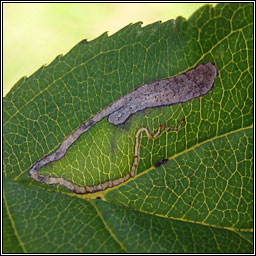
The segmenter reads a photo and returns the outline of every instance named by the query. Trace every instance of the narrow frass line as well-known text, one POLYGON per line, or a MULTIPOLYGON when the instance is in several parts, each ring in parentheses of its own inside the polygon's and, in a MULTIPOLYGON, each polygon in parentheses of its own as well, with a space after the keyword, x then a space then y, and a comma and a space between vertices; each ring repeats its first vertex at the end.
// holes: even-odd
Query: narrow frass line
MULTIPOLYGON (((172 159, 176 158, 183 154, 187 153, 196 149, 196 148, 209 142, 212 142, 217 137, 213 137, 211 138, 206 140, 200 143, 196 144, 191 147, 173 155, 171 157, 164 159, 161 161, 157 163, 153 166, 144 171, 137 176, 140 176, 144 174, 147 173, 153 169, 157 168, 166 163, 172 159)), ((228 133, 219 135, 217 138, 220 138, 226 137, 231 134, 238 132, 242 130, 244 130, 248 129, 253 128, 253 125, 251 125, 247 127, 243 127, 228 133)))
POLYGON ((106 190, 107 188, 111 188, 119 185, 125 182, 131 178, 135 177, 139 162, 139 154, 141 133, 144 132, 146 133, 147 137, 154 140, 156 138, 161 134, 161 130, 170 131, 170 130, 177 131, 181 128, 185 120, 183 119, 177 127, 166 127, 162 125, 159 126, 155 134, 151 135, 148 129, 143 127, 139 128, 136 133, 135 137, 134 156, 133 163, 131 169, 131 171, 124 176, 120 178, 114 180, 110 180, 100 184, 92 186, 80 186, 69 181, 61 177, 57 177, 45 176, 39 175, 35 169, 30 168, 30 174, 32 178, 40 182, 52 185, 53 184, 62 185, 78 194, 94 193, 106 190), (31 169, 33 172, 31 175, 31 169))
POLYGON ((106 117, 108 117, 108 122, 115 125, 119 125, 124 123, 134 114, 145 109, 176 104, 186 102, 194 98, 200 97, 206 94, 212 89, 215 79, 217 76, 217 70, 213 63, 208 63, 204 64, 201 64, 196 67, 176 76, 146 84, 139 87, 121 98, 112 104, 108 106, 84 123, 61 143, 60 147, 53 153, 36 162, 29 171, 30 176, 37 181, 48 184, 57 184, 62 185, 71 190, 80 194, 97 192, 105 190, 107 188, 116 186, 135 176, 139 161, 140 134, 144 131, 148 138, 154 139, 160 135, 162 127, 166 130, 179 130, 185 120, 183 119, 178 127, 166 127, 162 125, 159 126, 157 132, 153 135, 151 135, 147 128, 142 127, 137 131, 135 136, 134 159, 131 171, 124 176, 115 180, 110 180, 98 185, 90 186, 79 186, 61 177, 42 176, 38 174, 38 170, 49 163, 60 160, 66 153, 70 147, 82 134, 90 129, 94 125, 106 117))

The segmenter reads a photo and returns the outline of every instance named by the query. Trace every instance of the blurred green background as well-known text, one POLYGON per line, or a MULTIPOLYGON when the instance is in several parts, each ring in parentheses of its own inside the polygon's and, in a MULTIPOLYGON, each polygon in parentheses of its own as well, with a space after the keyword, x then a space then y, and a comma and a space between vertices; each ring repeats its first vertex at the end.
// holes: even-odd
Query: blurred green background
POLYGON ((111 35, 130 23, 143 22, 143 26, 160 20, 164 22, 170 19, 174 19, 178 16, 182 16, 187 19, 195 11, 205 3, 122 3, 3 3, 3 95, 6 95, 13 85, 23 76, 29 76, 44 64, 49 64, 57 55, 66 53, 82 39, 86 39, 89 41, 99 36, 106 31, 111 35))

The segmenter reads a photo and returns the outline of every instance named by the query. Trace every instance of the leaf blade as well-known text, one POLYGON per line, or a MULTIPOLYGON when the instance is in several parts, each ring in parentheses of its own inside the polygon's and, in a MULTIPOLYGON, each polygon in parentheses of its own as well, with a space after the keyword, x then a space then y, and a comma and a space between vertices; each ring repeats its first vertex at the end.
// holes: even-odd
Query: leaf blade
MULTIPOLYGON (((139 219, 141 209, 133 203, 138 196, 138 191, 131 193, 131 184, 140 183, 140 194, 151 179, 155 172, 153 166, 164 159, 171 159, 180 154, 184 157, 196 145, 205 143, 209 140, 215 141, 232 133, 246 132, 251 134, 253 121, 253 13, 251 4, 219 4, 214 8, 207 6, 200 9, 187 21, 180 17, 162 24, 158 23, 142 28, 140 23, 128 26, 109 38, 106 34, 87 44, 80 43, 64 56, 59 56, 49 65, 41 68, 29 78, 22 78, 4 99, 4 170, 3 175, 7 178, 6 197, 7 205, 13 205, 8 209, 21 235, 20 240, 26 243, 28 252, 43 251, 73 252, 73 245, 66 245, 67 240, 61 240, 58 248, 51 245, 47 248, 40 247, 40 240, 33 241, 33 235, 28 229, 28 236, 24 238, 23 225, 15 205, 24 206, 24 202, 34 201, 40 217, 33 221, 43 221, 42 228, 55 223, 52 219, 47 225, 44 218, 48 216, 36 201, 36 195, 47 205, 47 199, 55 198, 59 208, 51 211, 62 216, 61 207, 57 201, 72 201, 71 196, 67 190, 34 182, 28 177, 27 172, 35 162, 57 149, 61 142, 83 122, 102 109, 141 84, 181 73, 199 63, 213 61, 218 68, 219 76, 212 91, 203 97, 181 105, 149 110, 135 115, 122 127, 113 127, 105 120, 93 127, 70 148, 69 154, 56 165, 52 164, 51 175, 57 172, 59 166, 64 167, 69 164, 73 169, 65 171, 64 175, 75 182, 95 183, 121 176, 129 171, 134 151, 134 137, 136 130, 143 126, 154 132, 160 124, 176 126, 184 116, 187 121, 179 132, 162 133, 154 142, 142 135, 140 154, 140 162, 135 179, 114 190, 107 190, 104 196, 108 203, 98 206, 103 216, 108 208, 113 212, 124 212, 139 219), (129 202, 125 204, 119 200, 117 191, 130 190, 128 196, 129 202), (27 193, 31 197, 16 197, 15 190, 27 193), (81 160, 88 151, 90 157, 86 161, 81 160), (127 206, 136 208, 131 214, 127 206), (102 152, 107 153, 104 158, 102 152), (116 211, 115 207, 122 208, 116 211), (77 166, 76 159, 80 161, 77 166)), ((197 212, 203 201, 199 193, 206 192, 209 206, 227 210, 229 206, 233 207, 239 219, 229 215, 221 221, 212 214, 206 219, 205 210, 203 217, 194 213, 182 214, 183 205, 175 212, 170 206, 167 210, 163 205, 155 209, 143 208, 147 212, 146 219, 153 219, 152 212, 159 210, 160 215, 166 211, 171 213, 168 218, 186 216, 187 221, 198 221, 207 225, 219 225, 236 229, 228 234, 235 238, 237 229, 245 231, 251 230, 253 208, 251 199, 252 175, 252 138, 250 134, 245 141, 241 140, 237 147, 245 149, 244 154, 232 153, 244 163, 235 162, 240 170, 245 173, 244 179, 233 175, 232 185, 242 191, 241 201, 236 203, 237 191, 230 189, 231 197, 220 193, 211 194, 209 190, 202 189, 202 184, 209 186, 210 182, 202 182, 203 172, 198 173, 199 185, 193 180, 194 191, 200 191, 184 198, 185 202, 193 195, 198 200, 191 203, 197 212), (213 203, 208 199, 215 196, 213 203)), ((100 252, 118 251, 122 253, 124 248, 131 252, 133 248, 124 245, 126 241, 114 241, 106 235, 112 242, 103 244, 100 252)), ((220 248, 222 252, 233 252, 235 247, 240 252, 251 252, 253 247, 236 238, 236 245, 226 248, 220 248)), ((180 252, 181 247, 173 247, 162 240, 152 248, 151 252, 162 248, 180 252)), ((77 243, 77 252, 92 251, 96 248, 77 243)), ((215 169, 230 164, 220 159, 215 164, 215 169)), ((104 233, 115 230, 115 237, 123 237, 111 222, 111 228, 104 233)), ((203 158, 204 165, 211 165, 213 156, 203 158)), ((47 237, 41 228, 36 230, 37 234, 47 241, 47 237)), ((173 164, 171 160, 159 167, 158 172, 173 164)), ((6 250, 11 250, 13 239, 7 240, 6 250)), ((186 184, 180 182, 176 193, 180 193, 186 184)), ((80 201, 75 201, 73 208, 82 207, 80 201)), ((153 192, 158 200, 163 190, 153 192)), ((198 162, 190 161, 190 167, 198 166, 198 162)), ((53 232, 53 240, 62 236, 53 232)), ((63 222, 59 219, 56 224, 59 228, 63 222)), ((147 204, 157 204, 152 198, 147 204)), ((183 251, 194 249, 191 247, 184 247, 183 251)), ((203 153, 201 146, 196 156, 203 153)), ((84 231, 83 235, 87 237, 90 232, 84 231)), ((28 217, 34 212, 27 210, 28 217)), ((158 219, 161 225, 165 223, 162 219, 158 219)), ((5 235, 10 225, 6 224, 5 235)), ((236 140, 232 137, 229 144, 236 140)), ((221 155, 225 155, 225 151, 221 150, 221 155)), ((161 175, 155 177, 161 181, 161 175)), ((168 201, 168 194, 163 198, 168 201)), ((199 247, 193 250, 198 253, 199 247)), ((152 187, 148 186, 148 194, 152 187)), ((140 204, 145 199, 140 198, 140 204)), ((105 221, 110 219, 105 215, 105 221)), ((235 165, 232 160, 230 166, 235 165)), ((97 215, 94 208, 93 215, 97 215)), ((132 237, 128 242, 132 243, 132 237)), ((216 192, 218 187, 215 183, 216 192)), ((216 171, 218 175, 222 172, 216 171)))

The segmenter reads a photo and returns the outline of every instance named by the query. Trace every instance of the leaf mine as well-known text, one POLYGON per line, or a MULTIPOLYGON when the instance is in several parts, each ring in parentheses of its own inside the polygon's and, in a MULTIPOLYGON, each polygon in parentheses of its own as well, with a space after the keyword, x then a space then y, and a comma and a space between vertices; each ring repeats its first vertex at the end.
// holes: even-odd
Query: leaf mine
MULTIPOLYGON (((159 126, 155 134, 151 135, 147 128, 142 127, 138 129, 135 135, 134 158, 131 170, 124 176, 114 180, 110 180, 93 186, 80 186, 69 181, 61 177, 55 177, 39 175, 38 172, 42 167, 52 162, 60 160, 66 153, 72 144, 84 133, 104 118, 107 117, 110 124, 119 125, 124 123, 134 114, 145 109, 182 103, 186 102, 194 98, 200 97, 209 92, 212 88, 217 74, 217 70, 214 64, 210 63, 201 64, 196 67, 178 75, 173 77, 160 80, 145 84, 139 87, 103 109, 83 124, 68 137, 64 140, 56 151, 40 160, 33 165, 29 171, 30 176, 35 180, 47 184, 55 184, 62 185, 78 194, 92 193, 104 190, 118 185, 135 176, 139 161, 140 136, 142 132, 145 132, 148 138, 154 139, 160 135, 162 129, 168 130, 179 130, 184 122, 184 118, 180 123, 178 127, 169 127, 159 126)), ((165 159, 154 167, 158 167, 169 160, 165 159)))

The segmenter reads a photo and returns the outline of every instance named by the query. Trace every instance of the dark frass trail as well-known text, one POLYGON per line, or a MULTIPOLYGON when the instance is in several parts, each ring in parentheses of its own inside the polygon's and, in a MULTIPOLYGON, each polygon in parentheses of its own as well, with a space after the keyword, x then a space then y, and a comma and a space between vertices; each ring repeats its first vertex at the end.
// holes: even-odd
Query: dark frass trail
POLYGON ((150 134, 147 128, 141 127, 136 133, 135 137, 134 158, 131 170, 125 176, 114 180, 110 180, 103 183, 92 186, 80 186, 69 181, 61 177, 57 177, 45 176, 38 174, 39 169, 48 164, 54 161, 57 161, 62 158, 70 147, 82 134, 90 129, 94 125, 107 116, 110 124, 119 125, 127 121, 129 117, 139 111, 149 108, 171 105, 186 102, 192 99, 205 95, 213 86, 217 73, 216 67, 211 63, 207 63, 205 64, 201 64, 196 67, 176 76, 146 84, 141 86, 124 96, 95 115, 82 125, 67 138, 63 141, 57 151, 47 156, 35 163, 29 171, 30 175, 34 180, 48 184, 58 184, 64 186, 70 190, 80 194, 91 193, 105 190, 105 189, 116 186, 126 181, 130 178, 135 176, 139 161, 140 135, 144 130, 148 138, 154 139, 160 135, 162 127, 165 131, 174 130, 179 130, 183 124, 184 120, 181 121, 178 127, 165 127, 160 125, 154 136, 150 134))

